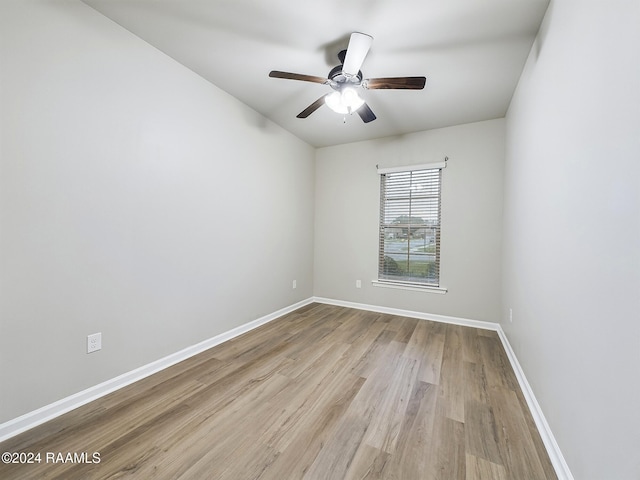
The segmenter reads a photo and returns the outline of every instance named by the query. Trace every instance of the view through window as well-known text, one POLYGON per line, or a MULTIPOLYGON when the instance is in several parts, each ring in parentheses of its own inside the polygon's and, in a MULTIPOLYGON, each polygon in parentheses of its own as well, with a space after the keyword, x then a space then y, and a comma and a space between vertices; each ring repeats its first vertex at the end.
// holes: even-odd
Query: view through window
POLYGON ((441 168, 430 168, 421 170, 396 171, 381 174, 381 201, 379 251, 379 280, 398 283, 418 284, 439 287, 440 251, 441 168))

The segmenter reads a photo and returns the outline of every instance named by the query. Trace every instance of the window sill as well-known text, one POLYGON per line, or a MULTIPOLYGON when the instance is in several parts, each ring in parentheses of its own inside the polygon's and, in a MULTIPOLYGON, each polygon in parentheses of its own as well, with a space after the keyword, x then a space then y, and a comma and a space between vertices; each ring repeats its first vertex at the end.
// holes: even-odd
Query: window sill
POLYGON ((422 292, 438 294, 446 294, 448 290, 443 287, 425 286, 414 284, 410 284, 398 282, 386 281, 373 280, 372 285, 376 287, 388 288, 422 292))

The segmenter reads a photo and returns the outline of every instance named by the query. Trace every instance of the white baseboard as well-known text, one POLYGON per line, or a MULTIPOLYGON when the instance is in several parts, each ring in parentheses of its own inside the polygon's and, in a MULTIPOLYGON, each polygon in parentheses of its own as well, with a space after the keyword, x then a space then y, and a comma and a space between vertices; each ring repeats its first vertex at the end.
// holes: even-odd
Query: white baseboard
POLYGON ((206 350, 240 335, 311 303, 313 299, 309 298, 247 323, 194 345, 94 386, 6 422, 0 425, 0 442, 8 439, 88 403, 178 363, 206 350))
POLYGON ((429 320, 496 331, 503 345, 553 465, 559 480, 574 480, 572 475, 522 369, 500 324, 496 323, 399 309, 351 302, 320 297, 311 297, 228 331, 136 369, 9 421, 0 425, 0 442, 5 440, 117 390, 169 367, 217 345, 249 331, 302 307, 314 302, 400 316, 429 320))
POLYGON ((554 437, 546 419, 520 364, 511 346, 505 333, 500 325, 497 331, 510 362, 539 432, 551 461, 559 480, 575 480, 554 437))
POLYGON ((497 332, 510 362, 544 444, 559 480, 574 480, 568 466, 554 437, 538 402, 530 386, 504 331, 499 323, 488 322, 456 317, 438 315, 379 306, 356 303, 319 297, 312 297, 315 302, 388 314, 441 322, 490 330, 497 332))
POLYGON ((320 297, 313 297, 313 302, 322 303, 338 306, 394 315, 435 321, 439 322, 484 329, 488 330, 497 331, 500 327, 498 323, 489 322, 449 316, 412 311, 380 306, 357 303, 320 297))

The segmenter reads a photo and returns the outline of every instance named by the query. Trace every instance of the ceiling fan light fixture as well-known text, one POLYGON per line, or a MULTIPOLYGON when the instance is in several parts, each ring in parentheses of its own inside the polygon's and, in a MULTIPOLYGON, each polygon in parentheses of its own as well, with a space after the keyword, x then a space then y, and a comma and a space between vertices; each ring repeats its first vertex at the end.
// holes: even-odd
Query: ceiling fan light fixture
POLYGON ((369 106, 359 95, 355 88, 363 88, 369 90, 385 89, 404 90, 423 90, 426 81, 426 77, 396 77, 364 78, 360 69, 374 39, 369 35, 358 32, 353 32, 350 37, 349 44, 346 50, 342 50, 338 55, 341 64, 331 69, 327 78, 274 70, 269 73, 269 77, 288 79, 322 84, 331 87, 335 92, 324 95, 311 104, 295 117, 303 119, 307 118, 325 103, 331 110, 344 116, 346 122, 346 115, 357 112, 364 123, 369 123, 377 118, 369 106))
POLYGON ((360 97, 355 89, 351 87, 346 87, 341 89, 341 91, 337 91, 325 97, 325 102, 328 107, 335 112, 341 114, 350 114, 356 111, 364 104, 364 100, 360 97))

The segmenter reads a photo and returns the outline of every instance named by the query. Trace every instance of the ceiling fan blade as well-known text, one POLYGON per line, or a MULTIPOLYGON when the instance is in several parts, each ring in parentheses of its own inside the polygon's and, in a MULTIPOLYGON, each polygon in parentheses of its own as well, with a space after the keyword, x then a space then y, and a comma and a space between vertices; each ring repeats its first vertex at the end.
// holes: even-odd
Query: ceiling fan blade
POLYGON ((297 118, 301 118, 302 119, 306 118, 314 112, 323 105, 325 104, 325 97, 328 95, 324 95, 318 99, 297 115, 297 118))
POLYGON ((373 39, 374 38, 370 36, 359 32, 355 32, 351 35, 342 70, 343 73, 353 76, 357 75, 371 46, 373 39))
POLYGON ((363 86, 368 89, 402 89, 419 90, 424 88, 426 81, 426 77, 392 77, 388 78, 374 78, 363 81, 363 86))
POLYGON ((363 121, 364 123, 368 123, 376 119, 377 118, 376 116, 368 105, 368 104, 364 103, 357 111, 357 112, 363 121))
POLYGON ((304 81, 323 84, 328 83, 328 79, 316 76, 307 75, 287 72, 277 71, 271 71, 268 76, 274 78, 279 78, 304 81))

